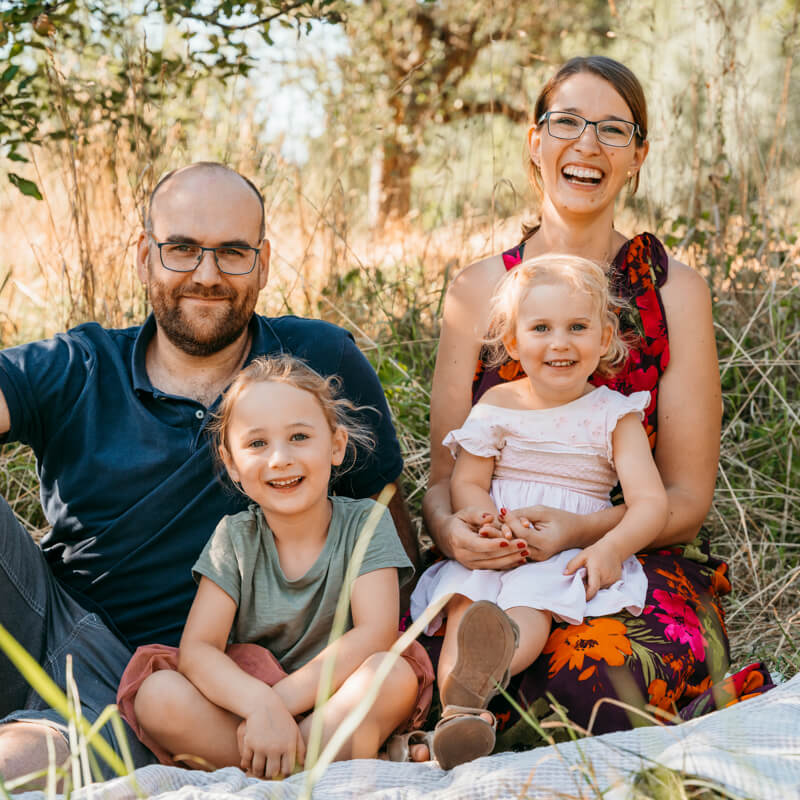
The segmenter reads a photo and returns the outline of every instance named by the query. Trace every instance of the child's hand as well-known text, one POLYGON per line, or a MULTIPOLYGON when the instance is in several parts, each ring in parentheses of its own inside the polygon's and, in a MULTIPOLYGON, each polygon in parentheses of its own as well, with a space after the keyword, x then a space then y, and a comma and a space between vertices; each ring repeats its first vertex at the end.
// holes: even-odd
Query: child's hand
POLYGON ((579 538, 578 531, 584 516, 545 506, 534 506, 509 511, 501 515, 501 521, 509 535, 525 541, 532 561, 544 561, 563 551, 578 546, 575 541, 579 538))
POLYGON ((484 511, 481 515, 481 524, 478 530, 478 534, 485 538, 497 538, 503 536, 502 525, 501 521, 497 516, 484 511))
POLYGON ((622 563, 613 546, 608 542, 601 538, 599 541, 584 549, 580 553, 570 560, 564 571, 565 576, 573 574, 583 566, 586 570, 586 576, 585 580, 587 601, 591 600, 596 594, 599 589, 608 588, 622 577, 622 563))
POLYGON ((260 778, 271 778, 291 775, 297 764, 302 764, 305 756, 305 744, 297 724, 289 712, 279 703, 267 709, 262 706, 249 715, 239 726, 237 731, 238 745, 241 758, 241 768, 249 775, 260 778))

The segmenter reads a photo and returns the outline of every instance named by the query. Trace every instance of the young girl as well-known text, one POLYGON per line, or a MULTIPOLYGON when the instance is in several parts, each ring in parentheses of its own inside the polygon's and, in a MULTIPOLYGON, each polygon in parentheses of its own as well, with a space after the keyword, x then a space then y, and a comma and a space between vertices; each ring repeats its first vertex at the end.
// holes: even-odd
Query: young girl
MULTIPOLYGON (((137 649, 123 676, 117 700, 124 718, 163 763, 205 767, 239 766, 250 775, 266 778, 289 774, 302 762, 314 714, 323 714, 322 746, 363 696, 384 655, 396 639, 399 614, 399 578, 408 579, 412 570, 387 512, 379 521, 351 590, 349 623, 345 633, 333 644, 328 644, 334 612, 353 550, 374 502, 327 496, 331 469, 343 464, 350 442, 369 437, 348 418, 353 405, 333 395, 334 379, 325 379, 294 358, 259 358, 244 369, 224 395, 213 426, 219 455, 231 479, 253 502, 247 511, 222 519, 192 570, 199 585, 178 650, 154 644, 137 649), (331 698, 320 711, 313 712, 324 661, 333 651, 336 655, 331 698)), ((338 753, 338 758, 374 758, 387 736, 407 723, 423 721, 431 700, 433 669, 425 652, 416 642, 396 662, 366 718, 338 753)))
MULTIPOLYGON (((503 609, 518 627, 518 646, 514 649, 507 620, 504 634, 511 643, 504 663, 491 666, 493 679, 500 682, 505 671, 516 674, 536 660, 549 637, 553 615, 577 625, 587 616, 603 616, 625 609, 638 616, 644 604, 647 581, 635 553, 647 547, 665 525, 667 500, 641 421, 651 396, 645 391, 626 396, 605 387, 595 389, 586 381, 597 370, 608 374, 624 361, 627 350, 619 335, 618 318, 609 307, 608 278, 599 266, 579 257, 551 255, 532 259, 516 267, 501 282, 492 301, 489 339, 499 364, 509 356, 519 361, 525 375, 487 390, 460 429, 450 432, 444 441, 456 458, 450 489, 454 511, 470 508, 483 512, 485 523, 476 536, 513 538, 506 523, 516 509, 524 527, 535 528, 524 512, 533 518, 534 506, 549 506, 587 515, 610 505, 609 494, 619 478, 627 509, 623 519, 597 542, 583 549, 567 550, 545 561, 528 562, 528 549, 520 549, 520 565, 510 570, 470 570, 454 561, 437 562, 423 574, 411 598, 411 614, 415 619, 430 602, 453 592, 441 615, 449 618, 437 669, 444 705, 469 705, 449 698, 461 690, 449 686, 471 665, 474 673, 477 654, 463 652, 471 646, 458 625, 474 601, 490 601, 503 609)), ((454 709, 448 738, 456 739, 468 732, 489 753, 494 743, 492 716, 481 710, 492 692, 482 692, 469 708, 454 709), (482 722, 489 728, 481 737, 473 735, 482 722)), ((428 626, 429 635, 441 626, 441 616, 428 626)), ((445 709, 438 731, 452 715, 445 709)))

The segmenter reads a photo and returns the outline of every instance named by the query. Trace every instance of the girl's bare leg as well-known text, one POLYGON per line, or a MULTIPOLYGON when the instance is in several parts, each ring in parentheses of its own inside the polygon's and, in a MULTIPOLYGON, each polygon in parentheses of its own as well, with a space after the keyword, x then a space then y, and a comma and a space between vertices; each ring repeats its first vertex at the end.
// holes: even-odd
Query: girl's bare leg
MULTIPOLYGON (((415 673, 407 661, 399 657, 381 686, 374 704, 356 730, 337 752, 336 761, 357 758, 377 758, 378 751, 394 730, 408 720, 415 706, 418 690, 418 681, 415 673)), ((386 653, 378 653, 370 657, 345 681, 320 712, 324 719, 321 747, 324 748, 340 724, 365 696, 386 653)), ((300 730, 307 745, 314 714, 305 718, 300 724, 300 730)))
POLYGON ((444 607, 443 612, 447 619, 446 629, 438 663, 437 676, 438 685, 441 686, 445 677, 451 672, 455 665, 457 658, 457 633, 463 615, 473 602, 470 598, 463 595, 455 594, 444 607))
POLYGON ((519 642, 510 665, 510 674, 515 675, 527 668, 536 660, 543 650, 551 631, 552 616, 551 612, 520 606, 510 608, 506 612, 517 624, 519 628, 519 642))
POLYGON ((187 754, 200 757, 203 761, 194 762, 186 758, 182 759, 194 768, 205 769, 240 765, 241 760, 237 737, 237 729, 241 721, 239 717, 213 704, 188 680, 180 673, 169 670, 153 672, 143 683, 136 695, 134 708, 139 723, 153 739, 172 755, 187 754))

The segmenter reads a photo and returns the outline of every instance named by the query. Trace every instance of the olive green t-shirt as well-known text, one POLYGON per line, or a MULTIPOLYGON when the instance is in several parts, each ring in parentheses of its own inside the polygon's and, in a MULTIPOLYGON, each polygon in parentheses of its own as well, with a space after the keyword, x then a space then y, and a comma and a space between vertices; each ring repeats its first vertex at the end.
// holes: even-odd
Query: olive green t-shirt
MULTIPOLYGON (((251 505, 247 510, 222 519, 193 568, 194 579, 199 582, 201 576, 208 577, 232 598, 238 607, 230 635, 230 642, 257 643, 269 649, 287 672, 291 673, 306 663, 327 646, 339 593, 344 585, 345 573, 359 535, 375 502, 370 499, 332 498, 332 516, 325 545, 316 561, 304 576, 294 580, 287 579, 280 565, 272 533, 259 506, 251 505)), ((401 544, 390 515, 385 510, 376 527, 360 568, 359 575, 383 568, 397 567, 401 585, 413 576, 413 568, 401 544)), ((348 612, 347 631, 354 625, 348 612)))

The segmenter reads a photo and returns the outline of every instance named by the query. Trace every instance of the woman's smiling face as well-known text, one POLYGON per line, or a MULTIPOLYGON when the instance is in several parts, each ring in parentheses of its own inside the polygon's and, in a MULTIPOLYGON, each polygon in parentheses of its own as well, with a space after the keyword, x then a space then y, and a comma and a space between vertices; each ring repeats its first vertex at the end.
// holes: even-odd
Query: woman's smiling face
MULTIPOLYGON (((587 125, 578 139, 559 139, 549 134, 547 124, 544 120, 541 125, 530 128, 529 137, 532 158, 540 167, 545 199, 559 211, 574 214, 595 214, 613 207, 614 202, 628 179, 640 168, 649 148, 647 142, 639 144, 635 136, 626 147, 609 146, 598 141, 595 126, 587 125)), ((590 72, 582 72, 571 76, 558 86, 552 97, 548 111, 568 111, 593 121, 614 119, 635 122, 631 110, 623 98, 608 81, 590 72)))

